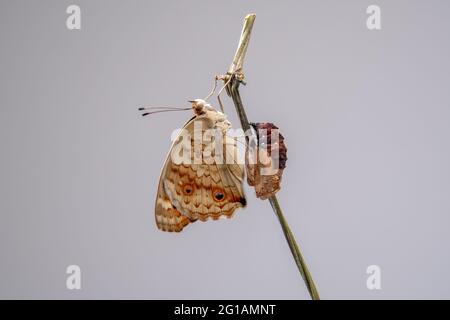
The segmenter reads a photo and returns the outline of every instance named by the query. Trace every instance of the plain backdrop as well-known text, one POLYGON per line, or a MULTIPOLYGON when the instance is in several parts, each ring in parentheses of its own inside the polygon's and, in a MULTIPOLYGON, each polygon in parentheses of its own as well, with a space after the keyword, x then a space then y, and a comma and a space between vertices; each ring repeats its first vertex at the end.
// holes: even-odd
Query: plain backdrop
MULTIPOLYGON (((170 134, 191 116, 191 112, 167 113, 141 119, 136 107, 147 105, 187 106, 187 100, 204 96, 211 90, 213 75, 226 72, 235 51, 245 15, 252 12, 257 15, 245 65, 247 85, 240 90, 251 122, 271 121, 280 127, 288 147, 288 160, 279 201, 304 254, 323 299, 450 298, 450 168, 450 89, 449 1, 122 1, 0 1, 0 6, 0 215, 0 298, 67 299, 120 298, 171 299, 305 299, 309 298, 270 204, 255 198, 253 190, 246 186, 248 205, 230 220, 193 224, 177 235, 156 230, 153 207, 160 170, 170 144, 170 134), (66 266, 78 264, 82 271, 82 290, 66 289, 66 266), (368 31, 366 8, 373 3, 381 7, 382 30, 368 31), (67 7, 73 3, 81 7, 81 30, 66 29, 67 7), (367 269, 371 264, 381 267, 381 290, 366 289, 367 269)), ((224 97, 226 111, 235 128, 240 126, 230 99, 224 97)))

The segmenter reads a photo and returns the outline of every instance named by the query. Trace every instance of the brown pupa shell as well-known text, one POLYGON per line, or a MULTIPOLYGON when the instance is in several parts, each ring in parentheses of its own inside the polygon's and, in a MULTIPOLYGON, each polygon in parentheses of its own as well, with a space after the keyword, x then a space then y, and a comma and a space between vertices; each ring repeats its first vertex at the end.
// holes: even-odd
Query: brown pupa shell
POLYGON ((284 142, 284 138, 279 132, 278 127, 271 123, 250 123, 255 132, 254 139, 250 139, 245 158, 246 159, 247 181, 249 185, 255 187, 256 196, 261 199, 267 199, 275 194, 280 190, 283 171, 286 167, 287 155, 287 149, 284 142))

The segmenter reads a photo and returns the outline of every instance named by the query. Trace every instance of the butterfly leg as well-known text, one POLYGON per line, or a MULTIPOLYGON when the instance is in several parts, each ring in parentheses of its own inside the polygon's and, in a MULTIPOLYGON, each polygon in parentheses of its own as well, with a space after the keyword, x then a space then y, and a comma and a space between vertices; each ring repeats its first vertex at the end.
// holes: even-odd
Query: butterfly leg
POLYGON ((216 75, 214 78, 214 85, 212 90, 211 91, 204 99, 206 101, 215 93, 217 86, 218 78, 216 75))
MULTIPOLYGON (((232 77, 229 77, 229 78, 225 83, 223 87, 219 90, 217 97, 222 113, 224 113, 224 109, 220 96, 223 91, 228 85, 230 82, 232 77)), ((216 79, 225 80, 226 78, 226 76, 220 75, 221 76, 216 76, 216 79)))

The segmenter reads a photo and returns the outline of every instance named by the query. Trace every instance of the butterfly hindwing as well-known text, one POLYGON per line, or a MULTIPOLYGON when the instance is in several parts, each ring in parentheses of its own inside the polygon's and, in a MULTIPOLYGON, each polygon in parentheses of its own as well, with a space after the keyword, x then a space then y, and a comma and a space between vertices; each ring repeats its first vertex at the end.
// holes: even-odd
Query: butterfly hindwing
MULTIPOLYGON (((179 232, 188 224, 198 220, 205 221, 211 218, 216 220, 222 217, 231 218, 237 208, 245 206, 246 202, 242 184, 244 176, 243 166, 236 163, 226 164, 214 162, 210 164, 203 163, 195 164, 193 160, 189 163, 174 163, 171 158, 171 152, 180 137, 174 141, 164 166, 159 183, 155 209, 155 217, 158 228, 164 231, 172 231, 179 232)), ((204 115, 192 118, 184 127, 193 137, 194 121, 201 121, 203 130, 207 128, 213 128, 217 126, 215 111, 210 111, 204 115)), ((235 144, 224 144, 225 153, 234 153, 235 144)))

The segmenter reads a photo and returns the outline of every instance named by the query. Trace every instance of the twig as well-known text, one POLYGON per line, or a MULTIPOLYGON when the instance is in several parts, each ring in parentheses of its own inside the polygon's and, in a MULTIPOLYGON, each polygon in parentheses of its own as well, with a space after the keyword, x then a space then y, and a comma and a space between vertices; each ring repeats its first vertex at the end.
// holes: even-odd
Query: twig
POLYGON ((243 74, 243 64, 250 39, 251 33, 256 15, 254 14, 248 14, 244 20, 243 27, 240 38, 238 47, 231 65, 230 66, 227 73, 230 74, 243 74))
MULTIPOLYGON (((243 69, 243 65, 253 25, 256 15, 254 14, 250 14, 245 17, 238 47, 235 54, 233 61, 229 68, 226 76, 222 77, 223 82, 228 83, 226 88, 228 94, 232 99, 234 104, 243 129, 246 133, 250 126, 239 92, 239 86, 242 82, 244 77, 243 69)), ((319 294, 315 286, 314 282, 294 237, 284 216, 276 196, 269 197, 269 201, 279 221, 286 239, 300 273, 305 283, 310 295, 313 300, 320 300, 319 294)))

